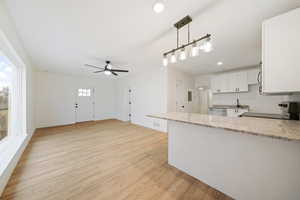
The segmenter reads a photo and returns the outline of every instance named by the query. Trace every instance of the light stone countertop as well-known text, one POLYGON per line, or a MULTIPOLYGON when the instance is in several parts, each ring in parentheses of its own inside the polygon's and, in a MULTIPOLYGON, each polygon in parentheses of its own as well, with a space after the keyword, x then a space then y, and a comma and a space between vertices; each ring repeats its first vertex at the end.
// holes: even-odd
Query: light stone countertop
POLYGON ((273 119, 260 118, 248 117, 227 117, 211 115, 200 114, 194 113, 186 113, 173 112, 169 113, 149 115, 147 117, 169 120, 186 123, 203 126, 209 127, 220 128, 232 131, 255 135, 295 141, 300 141, 300 121, 285 120, 273 119))

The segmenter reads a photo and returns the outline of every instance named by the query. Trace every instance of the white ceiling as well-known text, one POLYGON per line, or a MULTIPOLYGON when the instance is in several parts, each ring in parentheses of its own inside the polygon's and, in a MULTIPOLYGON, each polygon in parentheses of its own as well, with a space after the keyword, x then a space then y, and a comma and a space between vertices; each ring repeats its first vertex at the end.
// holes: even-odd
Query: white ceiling
MULTIPOLYGON (((191 25, 191 39, 196 38, 211 32, 214 46, 214 51, 210 53, 201 53, 199 57, 186 60, 170 67, 177 67, 189 73, 197 74, 213 72, 235 68, 256 65, 261 59, 261 22, 265 19, 300 6, 300 0, 191 0, 187 1, 177 0, 166 0, 166 9, 162 14, 153 13, 152 7, 155 0, 132 0, 128 1, 114 0, 28 0, 24 1, 14 0, 6 0, 20 36, 35 66, 41 70, 53 71, 74 74, 90 74, 93 70, 83 67, 84 63, 103 65, 103 60, 110 59, 117 65, 129 66, 131 70, 138 71, 146 68, 161 67, 162 53, 175 47, 176 43, 176 32, 172 25, 177 21, 188 14, 194 19, 191 25), (215 64, 221 60, 224 64, 221 68, 215 64)), ((186 33, 182 33, 181 38, 186 37, 186 33)))

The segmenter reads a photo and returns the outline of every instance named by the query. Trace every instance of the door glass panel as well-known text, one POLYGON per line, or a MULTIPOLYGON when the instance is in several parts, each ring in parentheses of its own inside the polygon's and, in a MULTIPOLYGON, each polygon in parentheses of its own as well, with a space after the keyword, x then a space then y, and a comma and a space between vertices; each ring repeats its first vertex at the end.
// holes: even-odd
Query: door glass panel
POLYGON ((12 68, 9 64, 5 57, 1 56, 0 57, 0 141, 8 135, 9 118, 10 102, 11 84, 12 72, 12 68))

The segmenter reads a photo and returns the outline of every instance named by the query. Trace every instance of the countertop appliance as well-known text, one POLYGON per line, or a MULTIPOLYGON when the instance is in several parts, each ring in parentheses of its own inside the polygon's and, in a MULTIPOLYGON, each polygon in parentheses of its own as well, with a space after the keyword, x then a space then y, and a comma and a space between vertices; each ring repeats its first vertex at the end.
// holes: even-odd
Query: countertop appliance
POLYGON ((281 108, 282 114, 282 115, 286 116, 288 119, 293 120, 299 120, 300 108, 300 102, 284 101, 286 102, 283 102, 277 105, 281 108))

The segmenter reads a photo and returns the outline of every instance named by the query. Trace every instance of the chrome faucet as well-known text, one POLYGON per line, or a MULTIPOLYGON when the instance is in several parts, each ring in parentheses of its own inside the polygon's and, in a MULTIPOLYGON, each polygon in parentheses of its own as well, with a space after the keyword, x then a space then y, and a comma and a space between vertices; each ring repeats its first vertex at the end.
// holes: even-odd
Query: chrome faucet
POLYGON ((239 100, 239 95, 240 94, 236 93, 236 106, 237 108, 241 107, 239 100))
POLYGON ((240 106, 239 98, 237 96, 236 105, 238 109, 240 106))

